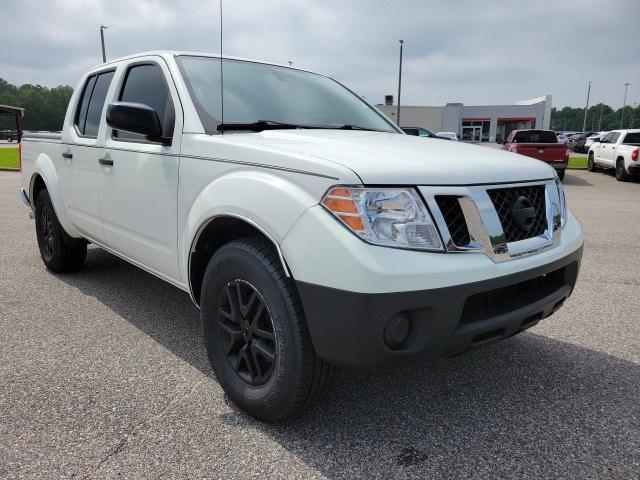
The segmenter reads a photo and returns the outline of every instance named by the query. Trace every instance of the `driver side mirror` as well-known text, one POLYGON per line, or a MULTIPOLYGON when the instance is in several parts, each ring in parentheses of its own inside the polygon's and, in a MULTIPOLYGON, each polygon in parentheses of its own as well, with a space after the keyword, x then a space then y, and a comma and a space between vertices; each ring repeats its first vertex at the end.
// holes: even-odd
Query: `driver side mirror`
POLYGON ((166 145, 171 145, 171 137, 162 137, 162 127, 157 112, 151 107, 147 105, 139 103, 123 102, 114 102, 108 106, 106 117, 106 122, 111 128, 144 135, 148 140, 166 145))
POLYGON ((502 143, 502 145, 506 145, 507 144, 507 140, 503 140, 502 143))

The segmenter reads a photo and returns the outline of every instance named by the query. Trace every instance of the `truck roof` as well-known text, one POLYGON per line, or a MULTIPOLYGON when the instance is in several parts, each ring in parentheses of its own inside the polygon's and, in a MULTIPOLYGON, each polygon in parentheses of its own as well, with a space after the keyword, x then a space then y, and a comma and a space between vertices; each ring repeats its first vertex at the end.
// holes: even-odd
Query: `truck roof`
MULTIPOLYGON (((205 52, 166 50, 156 50, 137 53, 121 57, 93 66, 89 71, 95 70, 95 69, 122 61, 129 60, 145 56, 152 56, 173 57, 184 55, 215 58, 220 58, 220 54, 209 53, 205 52)), ((222 58, 224 59, 245 61, 250 62, 277 66, 326 76, 314 71, 300 68, 275 62, 225 55, 223 53, 222 58)))

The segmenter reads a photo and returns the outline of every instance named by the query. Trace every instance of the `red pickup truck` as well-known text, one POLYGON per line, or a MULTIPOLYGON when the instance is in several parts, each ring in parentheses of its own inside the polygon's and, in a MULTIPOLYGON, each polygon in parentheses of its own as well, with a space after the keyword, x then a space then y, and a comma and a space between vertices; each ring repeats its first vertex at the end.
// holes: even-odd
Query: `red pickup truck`
POLYGON ((564 144, 559 144, 555 132, 548 130, 542 130, 530 129, 528 130, 515 130, 511 132, 506 141, 503 142, 503 149, 516 153, 531 157, 545 162, 555 168, 561 181, 564 177, 565 171, 567 167, 569 158, 569 151, 564 144))

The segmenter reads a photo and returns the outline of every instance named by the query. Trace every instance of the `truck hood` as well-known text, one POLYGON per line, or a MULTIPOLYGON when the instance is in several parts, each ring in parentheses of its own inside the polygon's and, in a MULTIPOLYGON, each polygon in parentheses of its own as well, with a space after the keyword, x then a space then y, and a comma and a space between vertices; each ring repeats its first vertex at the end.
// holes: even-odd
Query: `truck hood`
POLYGON ((427 185, 460 185, 486 183, 517 182, 553 178, 554 170, 543 162, 495 148, 459 142, 382 132, 301 129, 297 130, 274 130, 253 134, 235 134, 226 136, 247 146, 252 144, 258 148, 267 148, 272 151, 279 150, 284 153, 310 156, 341 165, 355 172, 364 184, 427 185))

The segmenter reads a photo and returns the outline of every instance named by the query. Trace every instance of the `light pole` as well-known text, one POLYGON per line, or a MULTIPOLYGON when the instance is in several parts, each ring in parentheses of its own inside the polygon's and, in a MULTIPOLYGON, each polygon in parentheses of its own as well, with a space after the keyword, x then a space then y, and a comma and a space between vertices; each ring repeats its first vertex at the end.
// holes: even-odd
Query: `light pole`
POLYGON ((588 89, 586 103, 584 114, 583 127, 582 131, 585 132, 586 130, 587 115, 589 103, 590 89, 592 81, 588 81, 588 89))
POLYGON ((600 105, 601 105, 599 118, 598 131, 601 131, 601 125, 602 119, 603 107, 604 105, 601 101, 600 105))
POLYGON ((398 90, 397 108, 396 117, 396 122, 399 127, 400 125, 400 111, 401 89, 402 70, 403 52, 403 45, 404 41, 399 39, 400 47, 399 69, 398 90))
POLYGON ((100 28, 101 43, 102 49, 102 53, 103 63, 106 63, 106 52, 105 47, 104 30, 108 28, 109 27, 105 26, 101 25, 100 28))
POLYGON ((629 83, 625 83, 625 91, 622 110, 621 116, 620 127, 621 130, 623 127, 624 109, 626 105, 626 99, 628 87, 631 84, 629 83))

